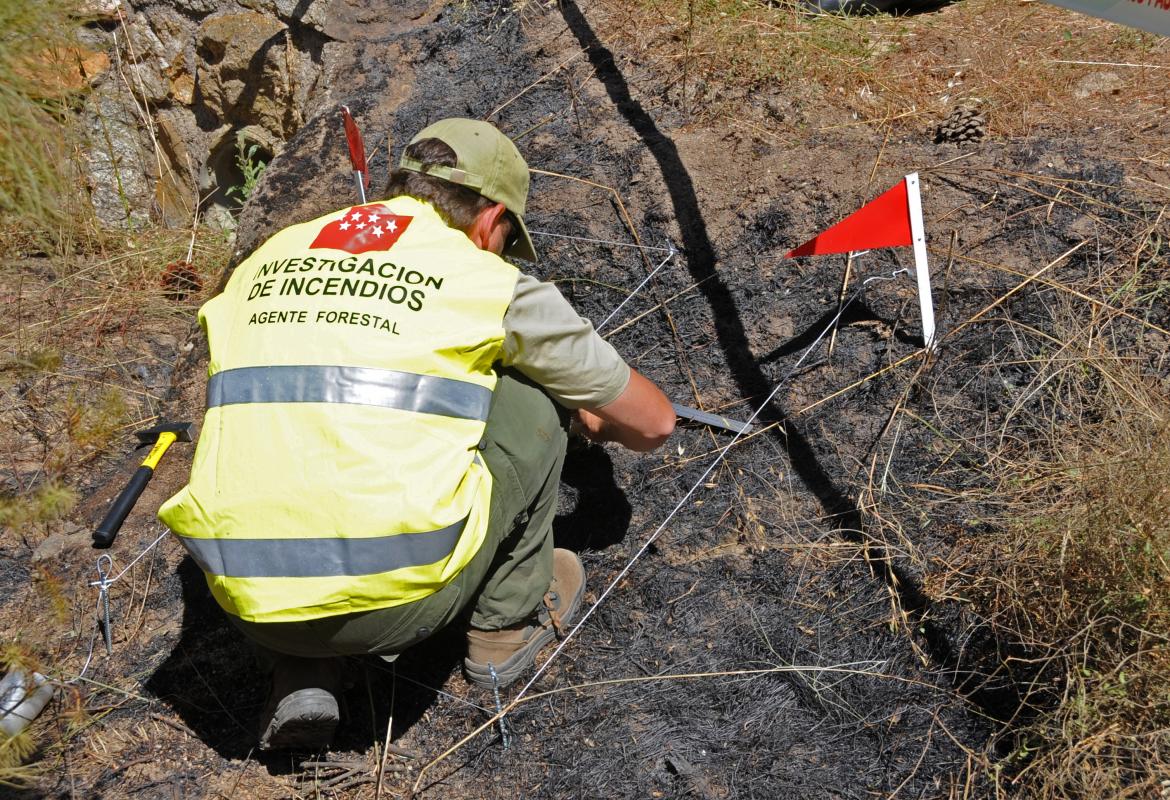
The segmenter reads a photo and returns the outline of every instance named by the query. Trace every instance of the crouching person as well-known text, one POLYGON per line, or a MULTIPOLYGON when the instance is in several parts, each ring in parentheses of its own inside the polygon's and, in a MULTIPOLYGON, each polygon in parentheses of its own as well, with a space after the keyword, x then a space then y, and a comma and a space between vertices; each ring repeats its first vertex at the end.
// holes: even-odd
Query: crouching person
POLYGON ((199 310, 210 348, 207 408, 189 483, 160 509, 160 518, 175 532, 204 573, 214 598, 273 666, 272 691, 259 728, 262 749, 328 747, 339 718, 336 696, 348 654, 394 656, 457 620, 467 627, 466 678, 479 686, 508 685, 533 666, 538 652, 575 616, 585 591, 585 574, 575 553, 553 547, 552 524, 570 417, 593 439, 650 451, 670 436, 676 418, 661 390, 628 366, 555 289, 520 272, 500 256, 536 260, 523 219, 529 183, 528 167, 512 142, 487 122, 449 118, 424 129, 408 146, 382 200, 344 209, 276 233, 236 269, 224 291, 199 310))

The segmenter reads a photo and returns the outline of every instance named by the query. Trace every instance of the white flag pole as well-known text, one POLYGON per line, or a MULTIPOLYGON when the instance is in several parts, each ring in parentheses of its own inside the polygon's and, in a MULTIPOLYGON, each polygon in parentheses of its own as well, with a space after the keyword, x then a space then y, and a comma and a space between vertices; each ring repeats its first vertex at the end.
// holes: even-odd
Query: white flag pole
POLYGON ((923 328, 923 335, 927 350, 933 350, 935 342, 935 323, 921 202, 919 177, 917 172, 906 176, 908 202, 915 266, 923 328))

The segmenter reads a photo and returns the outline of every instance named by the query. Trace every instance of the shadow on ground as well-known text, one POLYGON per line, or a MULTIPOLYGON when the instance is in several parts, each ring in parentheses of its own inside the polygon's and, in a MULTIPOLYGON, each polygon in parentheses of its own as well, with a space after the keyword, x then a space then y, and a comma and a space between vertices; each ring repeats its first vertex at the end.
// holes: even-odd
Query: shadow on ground
POLYGON ((617 485, 613 460, 603 447, 596 445, 571 445, 566 457, 561 477, 561 508, 572 506, 572 510, 557 516, 554 521, 554 537, 557 546, 580 552, 584 550, 603 550, 623 540, 628 530, 632 514, 632 508, 625 494, 617 485), (565 496, 575 494, 575 502, 565 496))
MULTIPOLYGON (((182 591, 184 614, 180 637, 168 657, 145 683, 145 689, 172 709, 197 738, 223 758, 234 760, 255 757, 258 719, 267 695, 268 681, 248 640, 229 623, 209 592, 201 572, 190 558, 184 558, 178 570, 182 591)), ((335 750, 364 752, 383 740, 393 700, 394 738, 398 738, 420 720, 438 695, 430 686, 441 685, 462 659, 463 640, 454 625, 404 654, 394 668, 377 658, 348 658, 347 687, 341 697, 342 721, 335 743, 335 750), (401 679, 394 688, 391 677, 395 671, 401 679)), ((261 755, 260 759, 272 773, 288 773, 292 765, 286 754, 261 755)))

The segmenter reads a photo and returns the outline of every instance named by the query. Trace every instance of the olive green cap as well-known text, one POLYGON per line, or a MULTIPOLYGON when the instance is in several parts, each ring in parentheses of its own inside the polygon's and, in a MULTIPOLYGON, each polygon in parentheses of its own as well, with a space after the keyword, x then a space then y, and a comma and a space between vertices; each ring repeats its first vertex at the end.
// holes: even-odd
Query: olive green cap
POLYGON ((519 234, 511 246, 505 249, 504 255, 536 262, 536 252, 523 219, 530 179, 527 164, 511 140, 490 123, 466 118, 448 118, 434 123, 416 134, 409 144, 432 138, 441 140, 456 152, 457 162, 455 167, 435 165, 425 166, 417 160, 402 156, 399 168, 426 174, 464 186, 489 199, 503 204, 519 223, 519 234))

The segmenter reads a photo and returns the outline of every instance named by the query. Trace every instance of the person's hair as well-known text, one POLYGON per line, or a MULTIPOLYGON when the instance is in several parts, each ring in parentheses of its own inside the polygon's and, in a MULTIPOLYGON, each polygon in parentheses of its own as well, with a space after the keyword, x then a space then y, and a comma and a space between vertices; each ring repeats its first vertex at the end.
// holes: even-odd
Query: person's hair
MULTIPOLYGON (((391 171, 384 195, 389 198, 405 195, 430 203, 449 226, 464 231, 469 230, 480 212, 496 203, 467 187, 419 172, 399 168, 391 171)), ((454 150, 442 140, 435 138, 426 138, 407 146, 404 155, 422 163, 424 168, 434 165, 456 167, 458 158, 454 150)), ((509 211, 506 216, 514 233, 518 228, 509 211)))

